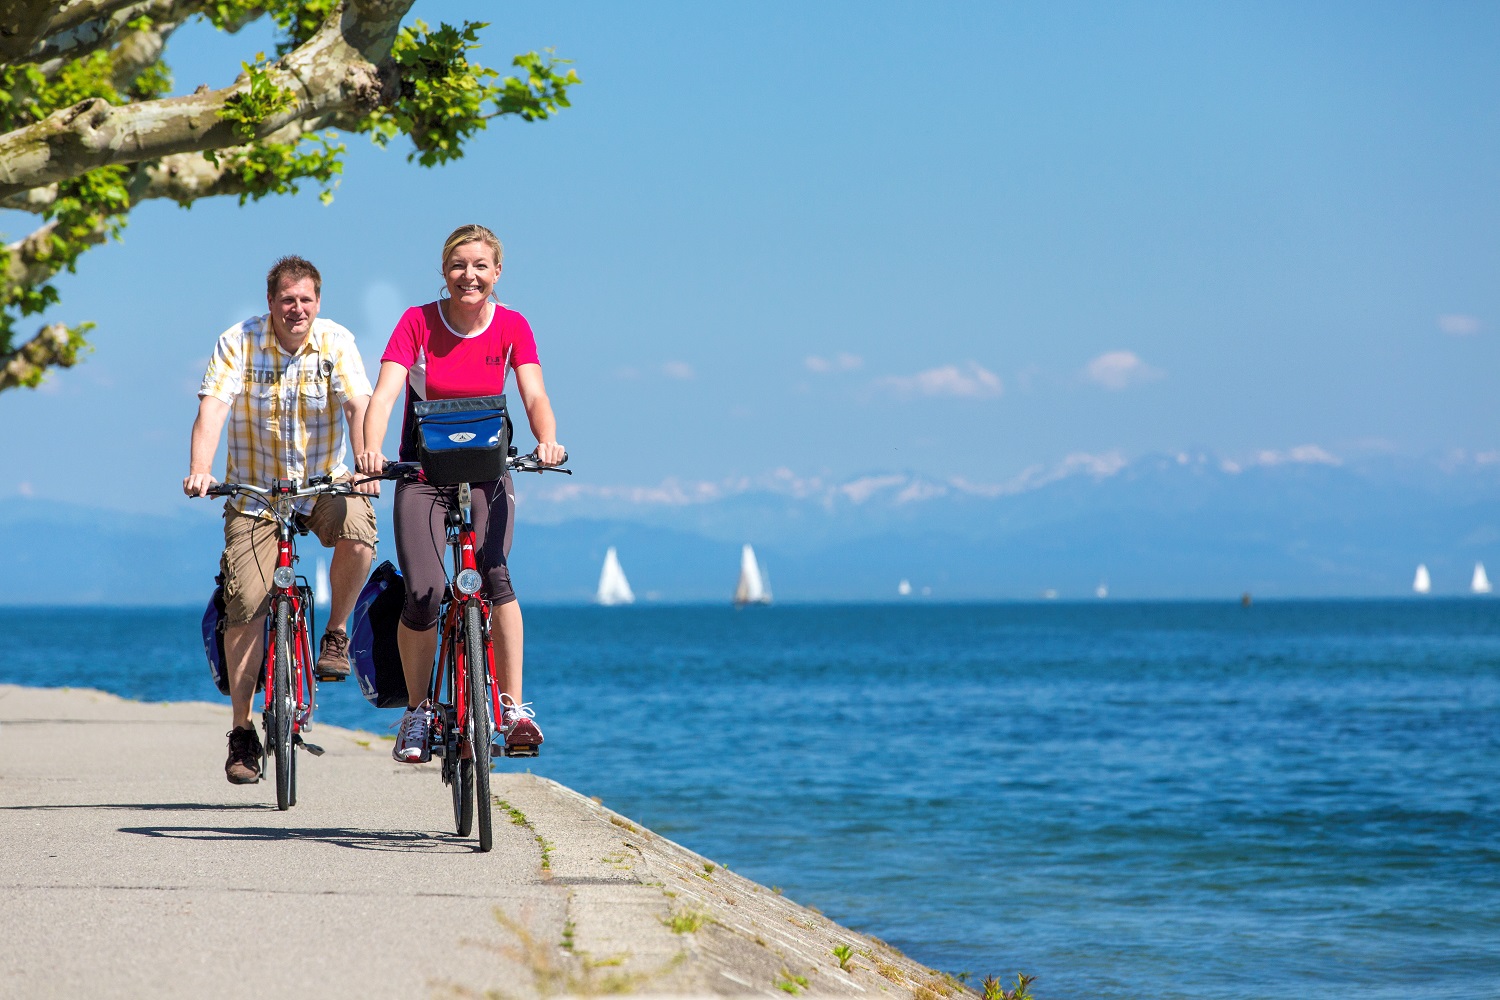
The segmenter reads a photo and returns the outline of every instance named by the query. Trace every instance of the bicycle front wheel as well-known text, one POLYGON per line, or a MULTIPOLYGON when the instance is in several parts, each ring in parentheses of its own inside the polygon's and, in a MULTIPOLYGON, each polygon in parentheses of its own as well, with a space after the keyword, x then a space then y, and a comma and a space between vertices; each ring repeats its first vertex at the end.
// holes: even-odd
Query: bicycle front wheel
POLYGON ((295 801, 292 729, 295 710, 295 698, 292 688, 292 657, 290 611, 289 600, 278 597, 276 605, 273 645, 274 654, 272 688, 272 703, 274 707, 268 737, 270 748, 276 759, 276 788, 278 810, 287 810, 295 801))
POLYGON ((481 612, 477 604, 471 601, 464 613, 468 684, 468 698, 473 750, 474 797, 479 829, 479 851, 488 852, 492 847, 492 826, 490 782, 491 742, 493 731, 486 636, 483 628, 481 612))

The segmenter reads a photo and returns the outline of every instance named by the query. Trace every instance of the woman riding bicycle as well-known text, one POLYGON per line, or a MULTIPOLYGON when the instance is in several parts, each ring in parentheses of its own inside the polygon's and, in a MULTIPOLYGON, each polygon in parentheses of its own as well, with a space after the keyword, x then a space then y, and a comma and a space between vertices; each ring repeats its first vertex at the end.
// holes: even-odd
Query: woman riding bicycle
MULTIPOLYGON (((379 376, 365 416, 363 437, 369 449, 356 456, 361 473, 380 475, 386 460, 380 450, 394 402, 405 387, 406 405, 399 453, 402 461, 416 461, 414 402, 495 395, 504 391, 507 368, 513 370, 542 466, 564 462, 567 453, 556 441, 556 422, 546 391, 531 328, 523 316, 490 299, 502 268, 503 246, 490 230, 477 224, 456 228, 444 243, 441 262, 448 297, 408 309, 399 321, 382 356, 379 376)), ((408 708, 401 721, 393 757, 403 763, 429 760, 430 705, 425 701, 437 648, 439 611, 446 582, 443 560, 445 509, 435 487, 423 481, 401 481, 395 489, 394 524, 398 560, 407 588, 398 631, 398 643, 408 694, 408 708)), ((506 563, 514 522, 514 490, 508 473, 499 480, 473 484, 473 518, 484 597, 491 602, 503 715, 498 727, 508 746, 537 746, 544 740, 529 705, 522 702, 523 622, 506 563)))

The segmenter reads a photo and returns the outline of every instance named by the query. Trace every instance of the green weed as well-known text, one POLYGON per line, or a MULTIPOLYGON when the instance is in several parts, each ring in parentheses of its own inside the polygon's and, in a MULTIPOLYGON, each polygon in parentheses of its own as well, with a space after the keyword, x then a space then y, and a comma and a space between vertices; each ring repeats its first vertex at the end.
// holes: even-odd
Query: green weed
POLYGON ((808 982, 806 977, 791 973, 784 965, 774 982, 775 988, 792 995, 798 994, 807 987, 808 982))
POLYGON ((982 982, 982 987, 984 1000, 1034 1000, 1028 988, 1036 977, 1017 973, 1017 986, 1013 989, 1005 989, 999 979, 994 976, 987 976, 982 982))
POLYGON ((669 929, 678 934, 693 933, 699 930, 709 919, 707 915, 699 911, 685 910, 674 913, 662 921, 669 929))

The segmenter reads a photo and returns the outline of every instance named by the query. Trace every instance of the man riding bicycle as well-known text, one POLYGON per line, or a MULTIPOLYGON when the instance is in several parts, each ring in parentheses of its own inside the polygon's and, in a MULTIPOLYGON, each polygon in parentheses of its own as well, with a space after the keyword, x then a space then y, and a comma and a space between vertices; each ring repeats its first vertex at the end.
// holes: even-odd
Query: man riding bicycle
MULTIPOLYGON (((267 314, 246 319, 220 335, 199 390, 200 404, 191 434, 190 470, 182 485, 188 496, 204 496, 215 481, 210 470, 226 421, 229 427, 226 481, 266 484, 279 478, 301 483, 316 477, 346 478, 344 431, 331 400, 337 398, 355 454, 363 450, 363 417, 372 390, 352 333, 337 323, 318 317, 322 279, 314 264, 290 255, 278 260, 267 275, 267 314)), ((262 747, 249 713, 264 659, 265 620, 278 549, 278 528, 270 514, 244 496, 225 503, 225 546, 221 559, 225 630, 224 645, 233 717, 225 772, 231 784, 258 782, 262 747)), ((367 497, 324 494, 297 506, 301 521, 333 554, 330 568, 331 602, 315 670, 319 680, 344 680, 350 672, 345 624, 370 567, 377 538, 375 515, 367 497)), ((355 487, 360 493, 375 493, 375 483, 355 487)))

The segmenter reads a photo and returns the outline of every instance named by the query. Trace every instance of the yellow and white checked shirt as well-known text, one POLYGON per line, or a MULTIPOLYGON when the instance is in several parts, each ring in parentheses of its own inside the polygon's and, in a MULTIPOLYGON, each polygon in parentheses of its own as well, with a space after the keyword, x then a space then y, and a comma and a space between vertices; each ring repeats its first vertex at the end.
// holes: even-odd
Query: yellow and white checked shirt
MULTIPOLYGON (((342 404, 352 397, 368 396, 373 392, 351 331, 333 321, 317 318, 299 353, 290 356, 279 346, 267 314, 242 321, 220 335, 200 388, 199 396, 213 396, 230 405, 226 481, 263 486, 278 478, 300 482, 319 475, 341 476, 346 473, 342 404)), ((237 509, 267 516, 259 503, 243 496, 229 501, 237 509)), ((298 503, 301 514, 310 511, 313 497, 298 503)))

